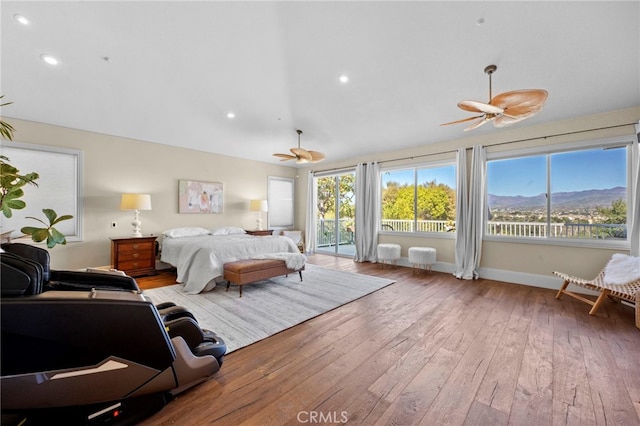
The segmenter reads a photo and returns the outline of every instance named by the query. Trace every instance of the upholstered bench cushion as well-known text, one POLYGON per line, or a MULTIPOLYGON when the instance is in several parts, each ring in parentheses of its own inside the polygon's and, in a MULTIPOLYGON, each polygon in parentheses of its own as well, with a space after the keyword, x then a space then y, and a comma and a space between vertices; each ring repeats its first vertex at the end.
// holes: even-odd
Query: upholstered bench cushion
MULTIPOLYGON (((284 260, 268 259, 248 259, 225 263, 224 266, 224 279, 231 283, 241 286, 247 284, 295 272, 298 272, 302 282, 302 273, 304 266, 298 270, 294 270, 288 269, 284 260)), ((242 294, 242 287, 240 287, 240 297, 242 294)))

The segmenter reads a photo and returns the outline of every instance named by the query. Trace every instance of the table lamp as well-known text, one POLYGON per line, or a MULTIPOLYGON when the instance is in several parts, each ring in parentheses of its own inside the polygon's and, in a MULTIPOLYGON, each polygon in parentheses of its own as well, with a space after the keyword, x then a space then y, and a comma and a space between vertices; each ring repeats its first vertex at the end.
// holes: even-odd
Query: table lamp
POLYGON ((251 200, 250 203, 250 211, 257 211, 258 213, 258 217, 256 221, 257 225, 257 230, 263 230, 262 225, 261 211, 262 212, 267 212, 268 210, 268 205, 267 200, 251 200))
POLYGON ((126 193, 122 195, 120 209, 123 210, 134 210, 134 219, 132 223, 133 229, 131 236, 138 237, 142 237, 141 228, 141 222, 139 218, 139 210, 151 210, 151 200, 149 194, 136 194, 126 193))

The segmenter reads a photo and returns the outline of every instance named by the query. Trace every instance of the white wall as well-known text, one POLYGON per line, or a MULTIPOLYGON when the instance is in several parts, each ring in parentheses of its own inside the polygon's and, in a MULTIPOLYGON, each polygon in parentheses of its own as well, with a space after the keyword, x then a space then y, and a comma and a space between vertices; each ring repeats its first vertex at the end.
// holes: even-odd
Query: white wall
MULTIPOLYGON (((455 154, 437 154, 463 147, 469 148, 475 145, 487 146, 487 152, 493 152, 537 146, 550 145, 634 134, 634 125, 624 125, 640 121, 640 107, 628 109, 527 127, 525 123, 483 135, 465 134, 466 137, 439 144, 427 145, 428 136, 423 147, 400 151, 390 151, 382 155, 363 155, 344 162, 316 164, 300 171, 299 185, 298 212, 304 212, 307 192, 308 171, 312 169, 319 171, 349 167, 361 162, 380 161, 383 166, 411 164, 448 158, 455 158, 455 154), (430 154, 434 155, 411 160, 391 161, 395 159, 417 157, 430 154), (583 132, 595 128, 610 128, 602 130, 583 132), (563 135, 572 132, 581 132, 576 134, 563 135), (507 142, 524 140, 516 143, 507 142)), ((581 248, 543 244, 531 244, 485 241, 483 245, 481 264, 481 277, 539 286, 557 288, 557 280, 550 275, 557 270, 592 279, 601 270, 613 253, 621 251, 601 248, 581 248)), ((382 243, 396 243, 401 245, 403 258, 408 257, 408 248, 412 246, 429 246, 437 249, 437 264, 434 269, 444 271, 452 270, 455 260, 455 240, 451 237, 431 238, 395 235, 381 235, 378 240, 382 243)), ((297 223, 304 223, 304 217, 300 216, 297 223)))
MULTIPOLYGON (((110 237, 129 235, 134 212, 119 210, 121 194, 125 192, 150 193, 152 200, 152 211, 141 211, 142 233, 158 235, 165 229, 184 226, 202 226, 207 228, 229 225, 255 229, 257 214, 249 211, 249 199, 267 199, 267 176, 296 177, 296 168, 269 164, 135 140, 32 122, 12 119, 7 119, 15 128, 14 141, 77 149, 84 151, 84 183, 83 187, 84 233, 82 242, 71 242, 64 246, 57 246, 51 250, 52 267, 56 269, 71 269, 110 264, 110 237), (178 183, 180 179, 222 182, 224 193, 224 214, 178 214, 178 183), (117 227, 113 230, 110 224, 117 221, 117 227)), ((263 220, 266 224, 267 216, 263 212, 263 220)))

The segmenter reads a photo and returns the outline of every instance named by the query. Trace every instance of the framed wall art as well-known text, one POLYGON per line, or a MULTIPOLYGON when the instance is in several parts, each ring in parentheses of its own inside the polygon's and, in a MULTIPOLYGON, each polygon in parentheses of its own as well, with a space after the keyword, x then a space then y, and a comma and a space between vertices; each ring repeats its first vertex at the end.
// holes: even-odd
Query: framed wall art
POLYGON ((220 182, 207 182, 191 180, 179 180, 179 213, 223 213, 223 184, 220 182))

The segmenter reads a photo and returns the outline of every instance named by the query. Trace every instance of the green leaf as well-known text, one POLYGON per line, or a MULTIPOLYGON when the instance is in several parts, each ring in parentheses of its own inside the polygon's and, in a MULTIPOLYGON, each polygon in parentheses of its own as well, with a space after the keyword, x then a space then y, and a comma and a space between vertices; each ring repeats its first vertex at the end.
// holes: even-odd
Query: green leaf
POLYGON ((56 220, 57 215, 55 211, 51 209, 43 209, 42 211, 45 215, 47 218, 49 222, 49 224, 51 224, 55 223, 55 218, 56 220))
POLYGON ((60 232, 56 229, 55 228, 51 228, 51 234, 50 234, 53 240, 54 241, 58 244, 65 245, 66 243, 66 239, 65 235, 60 232))
POLYGON ((73 218, 73 216, 71 215, 65 215, 58 217, 55 221, 50 224, 53 225, 54 225, 60 222, 65 220, 69 220, 73 218))

